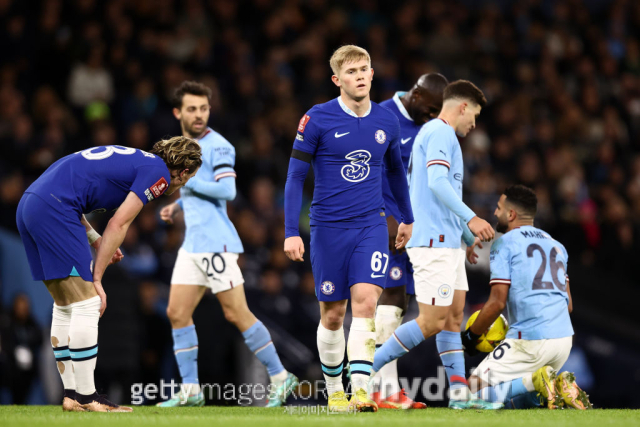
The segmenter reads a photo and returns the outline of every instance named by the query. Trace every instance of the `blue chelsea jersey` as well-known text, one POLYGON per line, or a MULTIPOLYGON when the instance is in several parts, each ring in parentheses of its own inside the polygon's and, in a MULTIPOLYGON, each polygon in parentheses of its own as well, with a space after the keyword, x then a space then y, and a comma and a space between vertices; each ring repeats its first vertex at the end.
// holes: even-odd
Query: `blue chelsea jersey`
POLYGON ((423 125, 417 136, 412 151, 412 155, 408 172, 411 203, 416 221, 413 228, 413 234, 406 247, 427 247, 460 248, 461 244, 462 230, 459 217, 444 204, 433 192, 429 187, 428 167, 436 165, 448 167, 448 180, 458 197, 462 200, 462 188, 464 171, 462 151, 454 130, 449 124, 438 118, 430 121, 423 125))
POLYGON ((574 335, 568 308, 569 299, 566 287, 569 282, 567 271, 568 255, 564 246, 545 232, 532 226, 523 226, 506 233, 493 243, 490 254, 491 285, 502 284, 510 285, 507 304, 510 325, 507 338, 534 340, 560 338, 574 335))
POLYGON ((293 148, 312 155, 312 162, 315 178, 314 194, 310 214, 310 225, 327 225, 340 228, 363 227, 386 222, 382 192, 383 158, 393 158, 386 160, 392 162, 399 158, 400 128, 397 117, 386 108, 371 101, 369 111, 362 117, 358 117, 338 98, 326 103, 316 105, 304 115, 300 122, 293 148), (392 150, 398 150, 394 158, 392 150))
POLYGON ((74 212, 79 215, 94 212, 103 212, 115 210, 123 203, 129 192, 134 192, 144 204, 159 197, 168 189, 171 179, 169 170, 163 160, 156 155, 132 148, 114 145, 95 147, 63 157, 50 166, 25 192, 36 194, 55 209, 74 212))
MULTIPOLYGON (((380 105, 387 108, 397 116, 400 126, 400 148, 403 165, 407 171, 412 148, 416 137, 421 127, 413 121, 400 99, 407 92, 397 92, 391 99, 381 102, 380 105)), ((383 176, 382 182, 383 186, 383 195, 386 213, 396 218, 400 218, 400 213, 394 197, 391 191, 387 177, 383 176)))
MULTIPOLYGON (((243 247, 237 232, 227 213, 227 204, 226 200, 209 197, 196 193, 188 188, 181 188, 181 197, 186 227, 185 239, 182 246, 187 252, 194 253, 228 252, 235 253, 243 253, 243 247)), ((198 141, 201 146, 203 164, 195 175, 196 179, 208 182, 215 182, 223 178, 236 177, 234 169, 235 163, 235 150, 231 143, 218 133, 209 128, 198 141)))

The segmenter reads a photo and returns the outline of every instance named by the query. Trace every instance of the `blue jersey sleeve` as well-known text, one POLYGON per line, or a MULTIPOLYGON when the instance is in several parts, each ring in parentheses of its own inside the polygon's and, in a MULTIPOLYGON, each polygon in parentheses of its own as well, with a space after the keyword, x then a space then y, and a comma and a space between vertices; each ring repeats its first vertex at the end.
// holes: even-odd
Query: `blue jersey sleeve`
POLYGON ((319 118, 317 116, 317 111, 315 112, 312 108, 300 120, 293 146, 293 149, 314 155, 316 152, 318 143, 320 136, 318 125, 319 118))
POLYGON ((398 120, 394 117, 396 120, 396 132, 391 138, 389 147, 386 152, 384 159, 389 186, 392 194, 397 203, 402 218, 398 218, 405 224, 410 224, 414 222, 414 219, 411 205, 407 179, 402 160, 399 141, 400 133, 400 128, 398 120))
POLYGON ((140 199, 143 203, 143 205, 161 196, 169 188, 170 178, 169 172, 165 165, 151 166, 142 166, 136 169, 137 173, 136 177, 130 188, 130 191, 134 192, 140 199))
POLYGON ((314 121, 314 109, 310 109, 300 120, 297 130, 296 138, 294 142, 286 180, 284 201, 285 207, 285 238, 287 238, 299 235, 299 219, 303 195, 303 187, 312 159, 316 152, 319 139, 319 130, 317 126, 317 116, 314 121))
POLYGON ((492 245, 490 253, 490 269, 491 273, 490 278, 490 285, 501 284, 511 285, 511 276, 510 272, 511 254, 506 240, 502 237, 495 241, 492 245))

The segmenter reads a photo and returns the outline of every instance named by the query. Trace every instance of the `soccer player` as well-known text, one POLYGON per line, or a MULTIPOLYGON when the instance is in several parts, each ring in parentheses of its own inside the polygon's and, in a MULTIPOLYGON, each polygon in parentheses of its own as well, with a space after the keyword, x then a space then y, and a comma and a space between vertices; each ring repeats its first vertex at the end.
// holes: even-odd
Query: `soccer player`
MULTIPOLYGON (((412 266, 405 250, 395 251, 395 239, 400 215, 387 179, 383 177, 383 193, 389 236, 389 244, 390 258, 385 287, 379 300, 375 318, 376 338, 376 348, 380 347, 391 335, 401 323, 409 301, 409 295, 415 295, 412 266)), ((440 74, 432 73, 421 76, 409 92, 398 92, 390 99, 379 104, 388 108, 398 117, 401 129, 400 137, 403 166, 407 169, 412 148, 416 135, 424 123, 437 117, 441 110, 443 101, 443 92, 448 83, 447 79, 440 74)), ((397 363, 397 358, 380 369, 376 376, 380 384, 379 390, 370 395, 380 408, 397 409, 426 409, 425 403, 413 402, 399 386, 397 363)))
POLYGON ((201 165, 201 149, 194 140, 182 136, 156 142, 150 153, 135 149, 119 146, 95 147, 66 156, 53 164, 27 189, 18 206, 16 221, 27 255, 33 279, 43 280, 54 301, 51 331, 51 342, 64 387, 63 411, 131 412, 131 408, 118 406, 96 392, 94 378, 98 349, 98 322, 106 308, 106 295, 101 282, 107 265, 120 261, 124 257, 118 248, 124 239, 129 226, 146 203, 166 194, 171 194, 187 183, 201 165), (84 213, 116 211, 101 237, 90 225, 84 213), (98 250, 93 264, 90 245, 98 250))
POLYGON ((169 224, 180 210, 184 211, 186 230, 185 240, 178 253, 172 277, 167 314, 171 322, 174 345, 174 352, 182 379, 181 391, 165 402, 159 403, 159 407, 201 406, 205 403, 198 379, 198 339, 192 315, 208 287, 215 294, 222 307, 226 319, 237 327, 242 334, 246 344, 267 369, 271 380, 268 407, 281 406, 298 383, 298 379, 283 367, 267 329, 248 308, 243 286, 244 280, 237 262, 239 254, 244 250, 237 232, 227 214, 226 203, 236 197, 235 149, 224 137, 207 126, 210 113, 211 89, 198 82, 184 81, 175 93, 173 114, 180 122, 183 135, 196 139, 202 147, 203 167, 181 192, 181 199, 163 208, 160 217, 169 224))
POLYGON ((416 137, 409 166, 409 178, 412 207, 416 215, 415 233, 407 245, 407 251, 414 270, 415 290, 419 308, 419 317, 399 327, 394 333, 376 352, 373 369, 376 373, 382 366, 406 353, 428 337, 437 334, 436 343, 449 380, 450 392, 449 407, 456 409, 478 408, 491 409, 502 406, 473 398, 466 383, 464 356, 459 333, 464 311, 465 298, 468 287, 464 262, 466 253, 460 247, 463 234, 466 244, 472 247, 493 238, 494 232, 489 223, 479 217, 462 202, 463 162, 460 145, 456 136, 465 137, 475 126, 475 121, 486 101, 482 91, 469 81, 459 80, 445 87, 443 98, 443 106, 438 118, 424 125, 416 137))
POLYGON ((402 249, 411 236, 413 219, 406 178, 400 151, 400 126, 397 118, 391 111, 371 101, 369 95, 373 73, 369 53, 360 47, 349 45, 336 49, 330 60, 334 84, 340 88, 340 96, 332 101, 312 107, 300 121, 290 161, 285 190, 285 254, 294 261, 302 261, 305 250, 298 228, 303 186, 310 164, 314 165, 315 189, 310 215, 311 233, 311 260, 321 318, 317 334, 318 349, 327 388, 329 409, 333 411, 345 411, 351 408, 360 411, 377 411, 377 404, 368 397, 367 388, 375 350, 375 324, 374 317, 377 301, 384 286, 388 269, 388 236, 381 182, 385 162, 390 187, 400 211, 396 248, 402 249), (343 323, 349 297, 353 316, 347 349, 351 370, 352 398, 348 402, 342 384, 342 377, 345 342, 343 323))
MULTIPOLYGON (((573 330, 569 313, 573 310, 567 271, 568 255, 563 245, 533 225, 537 207, 537 199, 535 193, 527 187, 516 185, 506 189, 499 200, 495 214, 498 220, 497 231, 505 234, 493 243, 490 254, 491 292, 487 302, 470 328, 461 334, 463 344, 467 352, 474 354, 477 340, 494 322, 506 306, 511 324, 504 342, 488 355, 474 371, 469 379, 471 391, 480 390, 480 395, 486 400, 505 403, 509 408, 525 408, 541 406, 540 394, 550 409, 566 406, 582 410, 592 408, 587 396, 575 383, 575 376, 570 372, 557 373, 568 358, 572 345, 573 330)), ((468 254, 476 263, 473 251, 468 250, 468 254)))

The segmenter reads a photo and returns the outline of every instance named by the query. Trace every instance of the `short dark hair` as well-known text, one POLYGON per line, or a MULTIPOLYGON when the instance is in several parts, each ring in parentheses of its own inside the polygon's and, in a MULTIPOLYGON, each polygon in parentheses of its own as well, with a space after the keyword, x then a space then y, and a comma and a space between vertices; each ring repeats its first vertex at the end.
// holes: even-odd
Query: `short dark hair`
POLYGON ((195 81, 185 81, 174 91, 173 103, 174 107, 180 109, 182 106, 182 101, 185 94, 189 94, 197 96, 206 96, 209 101, 211 100, 212 92, 210 88, 203 84, 195 81))
POLYGON ((457 80, 447 85, 447 86, 444 90, 443 97, 443 101, 456 98, 469 100, 483 108, 486 105, 487 101, 482 91, 475 85, 471 82, 466 80, 457 80))
POLYGON ((523 185, 514 185, 507 188, 503 193, 506 197, 506 201, 520 209, 522 213, 534 217, 537 211, 537 197, 534 191, 530 188, 523 185))

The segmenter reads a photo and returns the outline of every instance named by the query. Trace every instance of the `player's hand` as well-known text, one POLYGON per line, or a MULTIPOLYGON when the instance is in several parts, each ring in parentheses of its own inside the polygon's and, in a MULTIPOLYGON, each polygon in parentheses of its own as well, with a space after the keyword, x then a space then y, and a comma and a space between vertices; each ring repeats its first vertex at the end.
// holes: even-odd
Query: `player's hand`
POLYGON ((286 238, 284 242, 284 251, 288 258, 294 261, 302 262, 304 253, 305 253, 304 244, 300 236, 293 236, 292 237, 286 238))
POLYGON ((398 229, 398 223, 396 219, 392 216, 386 216, 387 222, 389 238, 389 249, 390 253, 395 255, 404 251, 405 249, 396 250, 395 244, 395 240, 397 235, 398 229))
POLYGON ((481 242, 487 242, 491 240, 495 237, 495 232, 492 226, 486 221, 476 216, 470 220, 468 224, 469 228, 474 235, 480 238, 481 242))
POLYGON ((100 316, 101 318, 104 313, 106 309, 107 303, 107 297, 102 285, 101 281, 97 280, 94 280, 93 283, 94 287, 100 298, 101 299, 100 316))
POLYGON ((173 224, 173 218, 181 209, 179 204, 177 203, 172 203, 162 208, 160 212, 160 216, 163 221, 169 224, 173 224))
POLYGON ((413 224, 408 224, 400 223, 398 227, 398 231, 395 242, 395 249, 399 250, 405 247, 412 235, 413 224))
POLYGON ((473 264, 477 264, 478 260, 478 255, 474 250, 476 246, 481 249, 483 248, 483 247, 482 243, 478 237, 475 237, 474 242, 472 245, 467 247, 466 250, 466 256, 469 263, 473 264))
POLYGON ((124 257, 124 255, 122 253, 120 248, 118 248, 112 257, 108 265, 111 265, 120 262, 124 257))
POLYGON ((477 342, 481 335, 474 334, 469 328, 461 333, 461 338, 463 347, 466 353, 473 356, 479 353, 479 350, 476 349, 477 342))
MULTIPOLYGON (((111 265, 121 261, 124 257, 119 247, 112 257, 108 265, 111 265)), ((102 237, 99 237, 91 246, 97 249, 100 247, 102 241, 102 237)))

